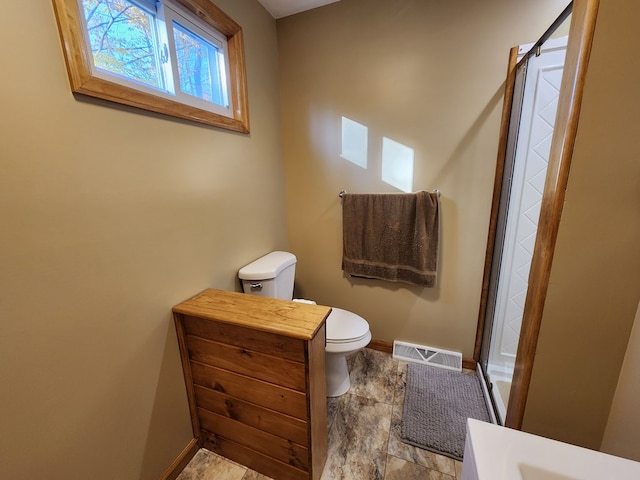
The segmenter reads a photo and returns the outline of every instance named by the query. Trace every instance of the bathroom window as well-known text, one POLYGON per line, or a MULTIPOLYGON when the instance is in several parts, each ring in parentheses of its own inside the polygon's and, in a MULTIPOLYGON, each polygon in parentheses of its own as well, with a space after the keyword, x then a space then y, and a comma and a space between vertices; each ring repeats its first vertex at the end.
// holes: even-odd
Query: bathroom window
POLYGON ((241 27, 208 0, 54 0, 72 91, 128 105, 245 133, 249 132, 242 32, 241 27))

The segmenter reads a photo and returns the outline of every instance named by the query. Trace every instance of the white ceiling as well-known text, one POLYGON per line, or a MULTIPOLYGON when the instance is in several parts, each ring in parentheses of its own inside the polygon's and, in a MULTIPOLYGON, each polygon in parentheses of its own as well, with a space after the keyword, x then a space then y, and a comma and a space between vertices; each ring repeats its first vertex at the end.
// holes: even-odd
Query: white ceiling
POLYGON ((284 17, 322 6, 341 0, 258 0, 272 15, 276 19, 284 17))

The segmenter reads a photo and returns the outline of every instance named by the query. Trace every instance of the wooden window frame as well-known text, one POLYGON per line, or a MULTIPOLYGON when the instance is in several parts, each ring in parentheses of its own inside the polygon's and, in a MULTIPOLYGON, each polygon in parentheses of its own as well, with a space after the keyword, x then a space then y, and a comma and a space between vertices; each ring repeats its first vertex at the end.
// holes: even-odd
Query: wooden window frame
POLYGON ((72 91, 78 93, 175 117, 242 133, 249 133, 248 100, 242 27, 209 0, 174 0, 194 15, 227 37, 230 85, 229 96, 233 118, 138 90, 95 76, 92 71, 93 59, 90 48, 85 41, 82 28, 83 17, 76 0, 53 0, 54 7, 72 91))

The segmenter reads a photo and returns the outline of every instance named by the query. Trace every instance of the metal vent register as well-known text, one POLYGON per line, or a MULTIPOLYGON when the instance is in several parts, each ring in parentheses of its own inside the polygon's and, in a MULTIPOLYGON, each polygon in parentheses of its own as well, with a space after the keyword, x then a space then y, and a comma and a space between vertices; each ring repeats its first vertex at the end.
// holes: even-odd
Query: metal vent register
POLYGON ((408 343, 406 342, 394 341, 393 348, 393 358, 406 361, 425 364, 436 367, 459 371, 462 371, 462 354, 459 352, 454 352, 440 349, 433 347, 408 343))

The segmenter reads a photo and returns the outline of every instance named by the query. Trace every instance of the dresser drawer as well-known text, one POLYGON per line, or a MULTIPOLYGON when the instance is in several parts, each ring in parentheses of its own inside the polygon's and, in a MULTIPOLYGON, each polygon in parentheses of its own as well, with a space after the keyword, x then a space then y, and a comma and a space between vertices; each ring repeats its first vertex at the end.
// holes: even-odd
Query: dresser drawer
POLYGON ((247 425, 291 441, 303 446, 307 446, 309 441, 308 425, 306 421, 261 406, 220 392, 196 385, 195 394, 197 405, 205 410, 243 423, 247 425))
POLYGON ((305 379, 305 364, 272 356, 245 348, 216 342, 193 336, 187 335, 186 342, 190 359, 212 366, 224 369, 278 385, 304 392, 306 388, 305 379))
POLYGON ((191 362, 191 371, 194 384, 238 398, 303 420, 307 419, 307 398, 305 394, 291 389, 275 385, 243 375, 239 375, 219 368, 212 367, 196 362, 191 362))
POLYGON ((309 463, 309 456, 307 448, 282 438, 220 415, 215 414, 202 409, 198 409, 201 427, 208 432, 214 432, 219 436, 257 452, 304 471, 308 471, 309 463))
POLYGON ((310 473, 274 459, 225 438, 216 433, 203 430, 203 446, 209 450, 222 456, 233 460, 255 471, 264 473, 275 480, 307 480, 311 478, 310 473))
POLYGON ((196 336, 221 343, 236 346, 301 363, 305 363, 305 356, 304 341, 286 336, 274 334, 253 329, 186 315, 182 318, 186 335, 196 336))

